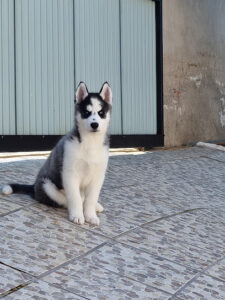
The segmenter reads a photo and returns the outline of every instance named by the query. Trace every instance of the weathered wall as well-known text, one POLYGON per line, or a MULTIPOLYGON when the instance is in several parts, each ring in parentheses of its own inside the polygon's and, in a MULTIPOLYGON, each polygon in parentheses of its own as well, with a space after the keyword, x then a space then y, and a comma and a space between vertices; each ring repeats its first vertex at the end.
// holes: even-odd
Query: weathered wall
POLYGON ((164 54, 164 117, 165 145, 170 146, 181 145, 193 142, 225 139, 225 0, 163 0, 163 32, 164 54))

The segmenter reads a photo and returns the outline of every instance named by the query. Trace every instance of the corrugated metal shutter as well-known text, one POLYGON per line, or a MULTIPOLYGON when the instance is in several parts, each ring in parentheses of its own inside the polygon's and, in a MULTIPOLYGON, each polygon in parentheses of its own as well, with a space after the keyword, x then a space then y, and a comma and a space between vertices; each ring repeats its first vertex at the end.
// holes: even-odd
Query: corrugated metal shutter
POLYGON ((16 41, 16 91, 17 113, 17 133, 27 135, 46 134, 63 134, 71 127, 73 112, 74 82, 74 66, 73 43, 73 0, 16 0, 15 5, 16 41))
POLYGON ((13 135, 16 131, 15 118, 15 90, 14 71, 15 69, 14 60, 14 1, 13 0, 1 0, 0 3, 0 134, 9 134, 13 135))
POLYGON ((156 134, 157 126, 156 117, 156 58, 155 19, 155 3, 148 0, 121 0, 121 41, 122 57, 121 61, 122 65, 122 100, 123 122, 123 134, 156 134))
POLYGON ((98 91, 104 81, 108 81, 112 87, 114 99, 113 108, 113 115, 110 129, 112 134, 156 134, 156 73, 155 2, 148 0, 16 0, 14 9, 14 0, 0 0, 1 14, 1 30, 0 34, 2 45, 0 49, 0 85, 1 89, 0 100, 0 114, 3 118, 0 122, 0 134, 39 135, 46 135, 63 134, 71 128, 73 121, 73 102, 75 86, 81 81, 85 81, 90 91, 98 91))
POLYGON ((85 81, 90 91, 99 91, 104 81, 108 81, 112 87, 113 93, 113 112, 111 126, 111 133, 117 134, 121 134, 121 89, 120 66, 120 40, 119 36, 120 32, 119 15, 119 0, 96 0, 92 1, 88 0, 75 0, 75 69, 76 85, 81 81, 85 81))

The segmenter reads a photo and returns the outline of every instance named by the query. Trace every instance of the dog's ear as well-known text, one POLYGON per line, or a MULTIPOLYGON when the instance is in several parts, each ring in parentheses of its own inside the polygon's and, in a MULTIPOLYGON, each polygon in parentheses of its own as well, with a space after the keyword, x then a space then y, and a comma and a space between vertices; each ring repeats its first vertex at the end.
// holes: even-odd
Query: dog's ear
POLYGON ((76 90, 75 98, 75 102, 78 103, 79 103, 83 100, 88 96, 88 91, 86 86, 84 82, 80 82, 76 90))
POLYGON ((103 100, 109 104, 112 104, 112 91, 108 83, 109 82, 105 82, 102 87, 99 93, 103 100))

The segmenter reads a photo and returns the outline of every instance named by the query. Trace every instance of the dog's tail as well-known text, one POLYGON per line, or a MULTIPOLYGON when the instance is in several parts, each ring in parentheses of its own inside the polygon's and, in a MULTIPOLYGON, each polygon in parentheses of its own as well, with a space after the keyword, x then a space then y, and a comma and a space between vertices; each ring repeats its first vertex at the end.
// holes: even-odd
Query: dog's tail
POLYGON ((14 193, 27 194, 34 198, 34 185, 15 184, 11 184, 3 186, 2 190, 2 194, 4 195, 8 195, 14 193))

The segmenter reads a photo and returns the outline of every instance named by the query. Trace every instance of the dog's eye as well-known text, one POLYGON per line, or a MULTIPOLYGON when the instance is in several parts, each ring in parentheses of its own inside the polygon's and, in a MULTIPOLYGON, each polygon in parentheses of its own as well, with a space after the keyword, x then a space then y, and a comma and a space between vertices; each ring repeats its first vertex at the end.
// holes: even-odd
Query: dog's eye
POLYGON ((88 118, 91 114, 91 112, 87 110, 86 109, 83 113, 83 117, 86 118, 88 118))
POLYGON ((101 109, 98 113, 100 117, 103 117, 104 115, 104 111, 102 110, 101 109))

